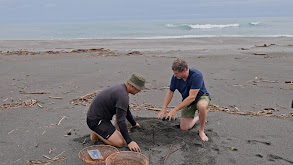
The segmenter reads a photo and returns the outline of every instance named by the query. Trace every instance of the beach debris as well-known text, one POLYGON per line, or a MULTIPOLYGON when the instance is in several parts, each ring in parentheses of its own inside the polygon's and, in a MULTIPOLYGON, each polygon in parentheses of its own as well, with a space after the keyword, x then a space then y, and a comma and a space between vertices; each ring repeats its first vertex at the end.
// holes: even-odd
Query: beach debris
POLYGON ((98 52, 103 53, 104 52, 109 53, 113 53, 110 49, 98 48, 99 49, 95 48, 91 48, 93 49, 74 49, 68 52, 64 52, 67 53, 93 53, 98 52))
POLYGON ((171 144, 169 151, 166 155, 163 156, 164 160, 164 164, 165 163, 169 155, 175 152, 180 149, 184 146, 184 145, 185 144, 181 145, 175 149, 176 150, 171 151, 173 147, 173 144, 171 144))
POLYGON ((266 55, 265 54, 264 58, 274 58, 272 56, 266 55))
POLYGON ((86 144, 86 137, 82 143, 83 145, 86 144))
POLYGON ((38 103, 36 104, 41 108, 43 108, 43 106, 38 103))
POLYGON ((153 143, 155 146, 155 124, 152 124, 153 136, 153 143))
POLYGON ((247 140, 248 143, 253 143, 251 144, 260 143, 267 145, 271 145, 271 142, 267 142, 256 140, 247 140))
POLYGON ((262 158, 264 157, 260 154, 259 154, 254 155, 260 158, 262 158))
POLYGON ((284 109, 289 109, 287 108, 286 107, 282 105, 276 104, 276 106, 277 106, 284 109))
POLYGON ((268 55, 265 53, 256 53, 253 55, 268 55))
POLYGON ((42 156, 48 160, 30 160, 26 162, 29 162, 27 163, 31 165, 40 164, 46 164, 44 163, 49 164, 52 162, 60 162, 66 160, 66 157, 62 156, 64 157, 57 158, 65 152, 64 150, 63 152, 62 152, 59 154, 52 158, 48 156, 44 155, 42 156))
POLYGON ((233 151, 237 151, 238 149, 234 147, 231 147, 232 152, 233 151))
POLYGON ((233 59, 247 59, 249 57, 236 57, 233 59))
POLYGON ((51 94, 48 92, 39 91, 35 92, 31 92, 19 91, 21 95, 22 94, 51 94))
POLYGON ((21 158, 18 159, 12 162, 15 163, 21 160, 21 158))
POLYGON ((172 143, 167 154, 164 158, 164 163, 165 163, 168 157, 169 156, 173 146, 173 145, 172 143))
POLYGON ((56 125, 60 125, 62 121, 63 120, 67 117, 65 116, 64 115, 56 125))
POLYGON ((49 97, 49 98, 56 99, 64 99, 62 97, 50 96, 49 97))
POLYGON ((66 116, 62 116, 62 117, 59 121, 58 123, 47 125, 49 126, 41 126, 44 127, 48 127, 59 126, 64 119, 68 117, 66 116))
POLYGON ((285 81, 286 84, 293 85, 293 81, 285 81))
POLYGON ((71 129, 66 133, 68 134, 64 135, 66 137, 72 135, 71 129))
POLYGON ((113 53, 110 49, 98 48, 93 48, 91 49, 74 49, 67 51, 64 50, 58 51, 51 50, 47 51, 30 51, 24 50, 8 51, 0 51, 0 54, 7 55, 33 55, 42 53, 53 54, 70 53, 101 53, 113 53))
POLYGON ((127 53, 127 55, 141 55, 143 54, 139 51, 134 51, 127 53))
POLYGON ((16 130, 11 130, 11 131, 7 133, 10 134, 19 129, 14 129, 16 130))
POLYGON ((103 57, 117 57, 121 55, 118 54, 106 54, 108 55, 103 55, 103 57))
POLYGON ((1 109, 17 108, 22 107, 30 107, 37 104, 38 102, 38 100, 36 99, 30 99, 16 103, 4 103, 0 108, 1 109))
POLYGON ((250 50, 247 48, 240 48, 237 50, 250 50))
POLYGON ((245 115, 249 116, 266 117, 275 117, 283 119, 289 118, 293 118, 292 115, 288 114, 284 114, 276 115, 272 113, 279 111, 277 109, 271 108, 264 108, 264 110, 261 110, 257 112, 246 111, 242 111, 238 109, 238 111, 233 111, 228 108, 229 107, 220 106, 213 104, 212 103, 209 107, 209 111, 222 111, 231 114, 245 115))
POLYGON ((48 153, 51 154, 55 149, 56 151, 56 148, 52 149, 54 148, 50 148, 48 153))
MULTIPOLYGON (((270 88, 274 88, 284 90, 293 90, 293 88, 276 87, 268 86, 259 85, 256 83, 254 84, 247 84, 249 85, 245 84, 235 84, 231 86, 236 87, 242 87, 246 86, 251 87, 257 87, 270 88)), ((274 81, 273 83, 275 83, 274 81)))
POLYGON ((75 99, 72 99, 74 100, 70 103, 77 105, 80 105, 78 104, 85 106, 89 105, 90 103, 91 105, 92 100, 93 100, 97 93, 98 92, 93 92, 95 93, 90 93, 75 99))
MULTIPOLYGON (((161 109, 161 107, 154 105, 147 104, 145 101, 143 104, 131 103, 130 103, 129 107, 133 110, 143 110, 141 109, 156 111, 160 111, 161 109)), ((175 106, 169 106, 166 108, 175 108, 175 106)))
POLYGON ((39 54, 39 52, 34 52, 23 50, 18 50, 14 51, 1 51, 0 50, 1 54, 6 55, 32 55, 39 54))
POLYGON ((152 149, 149 149, 149 164, 153 163, 151 161, 152 149))
POLYGON ((267 47, 272 46, 277 44, 268 44, 270 45, 265 44, 263 45, 259 45, 261 46, 255 45, 257 47, 267 47))

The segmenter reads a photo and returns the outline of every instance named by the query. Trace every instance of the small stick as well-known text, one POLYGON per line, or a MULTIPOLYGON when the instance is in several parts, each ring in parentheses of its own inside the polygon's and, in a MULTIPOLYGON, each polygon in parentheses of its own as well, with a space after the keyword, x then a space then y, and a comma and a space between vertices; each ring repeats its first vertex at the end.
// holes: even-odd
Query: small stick
POLYGON ((153 132, 153 142, 155 146, 155 126, 156 125, 152 124, 153 132))
POLYGON ((48 156, 44 155, 42 156, 50 160, 51 160, 53 159, 48 156))
MULTIPOLYGON (((175 152, 184 146, 182 145, 180 146, 173 151, 170 152, 169 155, 175 152)), ((163 157, 169 156, 168 155, 168 154, 164 156, 163 157)))
POLYGON ((43 108, 43 106, 38 103, 36 104, 41 108, 43 108))
POLYGON ((158 108, 154 108, 148 107, 147 110, 160 111, 162 110, 158 108))
POLYGON ((165 163, 172 149, 173 145, 172 143, 169 150, 169 151, 167 155, 164 160, 164 164, 165 163))
POLYGON ((56 148, 52 149, 53 148, 50 148, 49 153, 50 155, 55 149, 56 151, 56 148))
POLYGON ((62 99, 64 98, 60 97, 49 96, 49 98, 58 99, 62 99))
POLYGON ((21 91, 20 94, 49 94, 49 92, 41 92, 43 91, 39 92, 29 92, 21 91))
POLYGON ((86 142, 86 137, 82 143, 83 144, 87 143, 86 142))
POLYGON ((13 162, 13 163, 17 162, 21 160, 21 158, 18 159, 13 162))
POLYGON ((66 116, 63 116, 60 121, 59 121, 57 125, 60 125, 62 121, 62 120, 66 118, 66 116))
POLYGON ((152 151, 153 150, 149 149, 149 164, 153 163, 151 161, 151 159, 152 151))
POLYGON ((51 159, 55 160, 60 158, 57 158, 66 151, 64 151, 62 152, 53 158, 51 159))
POLYGON ((15 131, 16 130, 11 130, 11 131, 7 133, 9 134, 15 131))

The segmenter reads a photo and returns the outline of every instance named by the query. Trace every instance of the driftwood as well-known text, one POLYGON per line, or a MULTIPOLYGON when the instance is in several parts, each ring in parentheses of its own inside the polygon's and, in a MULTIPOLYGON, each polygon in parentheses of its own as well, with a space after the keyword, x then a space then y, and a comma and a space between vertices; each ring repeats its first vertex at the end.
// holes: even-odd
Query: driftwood
POLYGON ((266 117, 275 117, 283 119, 289 118, 293 118, 292 114, 282 114, 278 115, 272 114, 277 111, 279 111, 273 108, 264 108, 264 110, 261 110, 257 112, 246 111, 242 111, 238 109, 237 111, 233 111, 228 108, 229 107, 220 106, 213 104, 212 103, 209 107, 209 111, 220 111, 225 112, 231 114, 245 115, 249 116, 266 117))
POLYGON ((51 94, 49 92, 45 92, 41 91, 37 92, 30 92, 20 91, 20 94, 51 94))
POLYGON ((49 96, 49 98, 56 99, 64 99, 61 97, 49 96))
POLYGON ((49 126, 41 126, 44 127, 51 127, 60 125, 62 121, 66 118, 66 116, 62 116, 62 117, 59 121, 58 123, 47 125, 49 126))
POLYGON ((0 109, 6 109, 13 108, 26 107, 30 107, 37 104, 38 103, 37 99, 28 99, 30 100, 21 101, 23 102, 13 103, 6 103, 1 106, 0 109))
POLYGON ((127 53, 127 55, 141 55, 143 54, 139 51, 134 51, 127 53))
POLYGON ((75 99, 72 99, 74 100, 70 103, 74 104, 78 105, 78 104, 86 106, 90 104, 91 104, 91 103, 93 99, 96 95, 98 93, 94 92, 96 93, 90 93, 75 99))
POLYGON ((255 84, 247 84, 249 85, 243 84, 236 84, 231 86, 236 87, 245 87, 243 86, 253 87, 258 86, 256 87, 270 88, 274 88, 284 90, 293 90, 293 88, 288 88, 278 87, 266 86, 255 84))
POLYGON ((270 45, 265 44, 263 45, 259 45, 261 46, 255 45, 257 47, 268 47, 273 45, 277 45, 275 44, 268 44, 270 45))
MULTIPOLYGON (((32 51, 21 50, 11 51, 0 51, 0 54, 9 55, 33 55, 42 53, 53 54, 70 53, 113 53, 110 49, 98 48, 99 49, 93 48, 91 49, 74 49, 67 51, 63 50, 59 51, 55 51, 51 50, 47 51, 40 52, 42 51, 36 51, 38 52, 32 51)), ((66 49, 65 47, 64 49, 66 49)))
POLYGON ((253 55, 268 55, 265 53, 256 53, 253 55))
POLYGON ((27 161, 30 165, 41 164, 54 162, 58 162, 66 160, 66 157, 62 157, 58 158, 59 156, 65 152, 64 150, 63 152, 62 152, 56 156, 52 158, 48 156, 44 155, 42 156, 47 159, 49 160, 31 160, 27 161))
POLYGON ((293 85, 293 81, 285 81, 286 84, 293 85))

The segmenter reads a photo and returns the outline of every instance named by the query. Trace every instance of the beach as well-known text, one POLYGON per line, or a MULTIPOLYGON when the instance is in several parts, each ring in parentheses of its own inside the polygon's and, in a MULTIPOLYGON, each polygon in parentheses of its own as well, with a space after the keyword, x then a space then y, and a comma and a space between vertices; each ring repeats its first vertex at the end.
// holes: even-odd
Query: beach
MULTIPOLYGON (((51 164, 86 164, 78 158, 79 151, 88 146, 103 143, 89 141, 89 135, 90 131, 86 124, 86 115, 90 102, 89 97, 110 86, 124 83, 134 73, 141 73, 146 79, 146 89, 134 96, 130 94, 130 107, 132 113, 143 128, 131 132, 130 136, 142 149, 142 153, 151 158, 152 164, 271 164, 293 164, 292 156, 293 152, 293 109, 291 105, 293 97, 293 43, 291 37, 198 37, 200 38, 154 39, 105 39, 61 40, 0 40, 0 114, 1 128, 0 141, 1 147, 0 164, 27 164, 33 160, 48 160, 44 155, 51 158, 57 156, 65 158, 51 164), (163 103, 173 73, 171 67, 173 60, 178 57, 185 59, 191 68, 199 69, 203 74, 206 87, 212 99, 205 129, 209 138, 209 142, 202 142, 198 135, 199 123, 189 131, 182 131, 178 128, 180 113, 175 121, 163 121, 155 118, 163 103), (169 155, 165 163, 162 156, 168 153, 171 144, 177 147, 182 146, 179 150, 169 155), (152 126, 156 123, 155 144, 152 139, 152 126)), ((181 97, 178 90, 169 106, 177 106, 181 101, 181 97)), ((119 151, 128 150, 125 146, 119 151)))

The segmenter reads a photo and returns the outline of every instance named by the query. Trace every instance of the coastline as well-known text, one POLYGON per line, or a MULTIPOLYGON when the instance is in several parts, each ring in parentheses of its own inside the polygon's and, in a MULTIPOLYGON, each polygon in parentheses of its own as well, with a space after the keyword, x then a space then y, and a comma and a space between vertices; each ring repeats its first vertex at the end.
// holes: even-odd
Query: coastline
MULTIPOLYGON (((154 118, 158 112, 148 110, 146 105, 161 107, 172 73, 171 64, 175 57, 181 57, 186 59, 190 68, 196 68, 203 73, 207 89, 211 95, 212 104, 228 108, 234 111, 247 112, 258 112, 269 109, 274 116, 260 116, 231 114, 224 111, 212 111, 208 112, 207 134, 212 140, 206 144, 199 142, 202 146, 195 154, 201 156, 206 159, 211 158, 214 164, 292 164, 292 138, 293 132, 291 115, 293 110, 290 106, 293 98, 293 86, 284 82, 292 81, 293 45, 291 37, 213 37, 209 38, 155 39, 105 39, 61 40, 27 40, 0 40, 0 92, 0 105, 36 99, 40 102, 31 106, 0 109, 1 131, 1 140, 2 150, 7 151, 0 155, 3 164, 26 164, 27 160, 38 159, 43 159, 42 155, 48 154, 50 148, 55 148, 54 156, 63 151, 67 159, 57 164, 85 164, 76 156, 80 150, 85 147, 80 141, 88 138, 89 130, 86 125, 85 116, 88 106, 72 104, 72 100, 115 84, 122 83, 134 72, 139 72, 147 78, 146 90, 135 96, 130 96, 130 102, 134 105, 145 105, 132 110, 133 116, 154 118), (24 55, 6 53, 20 50, 39 53, 24 55), (90 52, 86 50, 102 48, 109 51, 90 52), (58 122, 63 116, 67 116, 59 125, 49 126, 58 122), (282 119, 279 115, 286 114, 289 117, 282 119), (32 92, 41 92, 45 94, 28 94, 32 92), (71 50, 82 49, 86 51, 76 52, 71 50), (71 129, 72 135, 64 137, 71 129), (238 150, 233 152, 230 147, 234 147, 238 150), (208 157, 201 155, 203 151, 208 157), (140 53, 132 53, 136 51, 140 53)), ((182 100, 177 91, 170 106, 176 105, 182 100)), ((179 154, 178 156, 181 163, 189 159, 179 154)), ((171 164, 177 157, 170 157, 166 164, 171 164)), ((198 125, 191 131, 198 132, 198 125)), ((168 146, 161 151, 168 152, 168 146)), ((143 142, 138 141, 139 145, 143 146, 143 142)), ((142 151, 146 156, 149 151, 142 151)), ((86 146, 94 143, 88 142, 86 146)))

